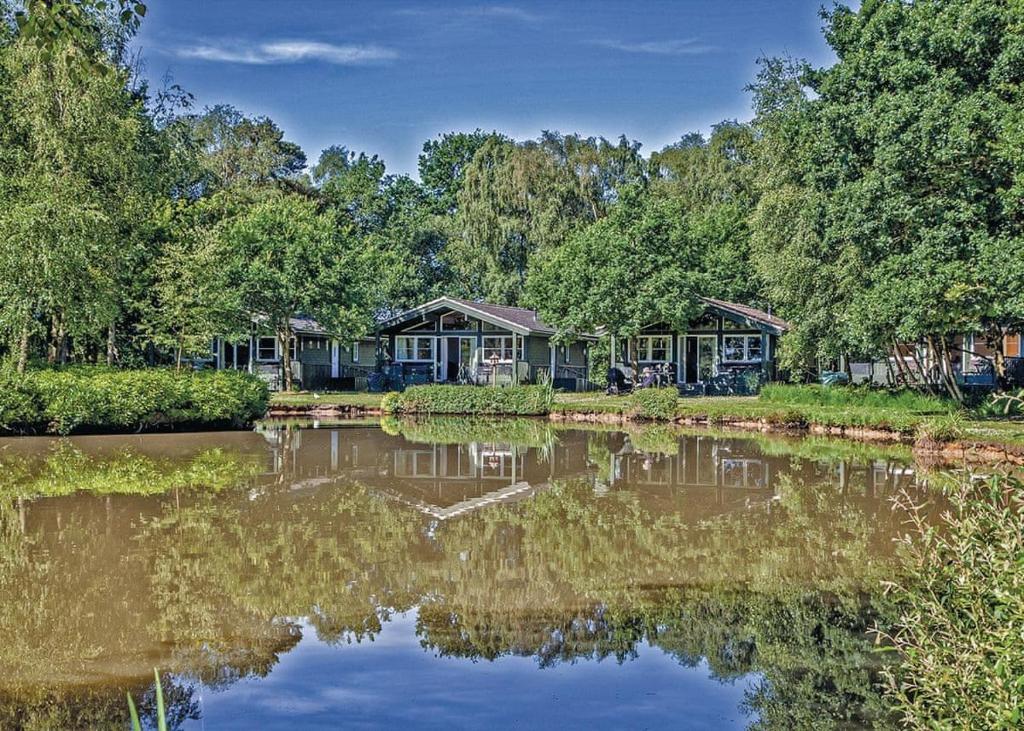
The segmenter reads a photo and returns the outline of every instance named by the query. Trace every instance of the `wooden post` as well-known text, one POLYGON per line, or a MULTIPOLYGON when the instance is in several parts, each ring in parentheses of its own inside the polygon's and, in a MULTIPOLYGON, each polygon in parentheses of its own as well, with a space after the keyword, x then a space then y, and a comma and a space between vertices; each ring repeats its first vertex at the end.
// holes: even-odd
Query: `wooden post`
POLYGON ((512 335, 512 374, 511 381, 512 385, 518 385, 519 381, 518 372, 518 358, 517 339, 517 335, 513 330, 512 335))

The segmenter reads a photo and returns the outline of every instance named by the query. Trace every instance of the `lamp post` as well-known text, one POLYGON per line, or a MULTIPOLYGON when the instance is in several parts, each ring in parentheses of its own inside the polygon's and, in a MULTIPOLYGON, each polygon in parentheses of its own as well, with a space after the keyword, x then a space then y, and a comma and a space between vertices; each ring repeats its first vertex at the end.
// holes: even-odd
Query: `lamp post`
POLYGON ((496 353, 492 353, 489 359, 489 361, 492 367, 493 385, 497 387, 497 367, 500 360, 500 356, 496 353))

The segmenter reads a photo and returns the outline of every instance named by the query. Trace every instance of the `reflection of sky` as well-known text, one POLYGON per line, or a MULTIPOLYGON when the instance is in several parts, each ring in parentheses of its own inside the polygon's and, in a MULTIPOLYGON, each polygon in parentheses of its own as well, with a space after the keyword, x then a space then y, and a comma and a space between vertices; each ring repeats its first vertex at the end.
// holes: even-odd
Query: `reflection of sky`
POLYGON ((267 678, 241 681, 221 691, 198 690, 204 717, 186 728, 228 729, 409 728, 665 728, 708 729, 743 728, 752 720, 738 709, 747 683, 721 683, 711 678, 705 665, 687 669, 657 648, 639 646, 637 659, 618 664, 613 657, 599 662, 587 660, 540 669, 533 658, 504 657, 492 662, 439 657, 422 648, 415 633, 415 613, 395 616, 375 640, 332 647, 316 641, 315 630, 305 625, 301 643, 283 656, 267 678))

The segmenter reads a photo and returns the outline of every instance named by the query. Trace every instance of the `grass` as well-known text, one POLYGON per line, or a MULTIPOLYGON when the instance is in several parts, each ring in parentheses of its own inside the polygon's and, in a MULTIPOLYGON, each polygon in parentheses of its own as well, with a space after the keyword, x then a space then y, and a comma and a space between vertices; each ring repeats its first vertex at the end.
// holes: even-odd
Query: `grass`
POLYGON ((382 394, 361 392, 318 393, 309 392, 281 392, 272 394, 271 401, 271 406, 294 406, 298 407, 311 406, 348 406, 370 408, 379 408, 381 404, 382 394))
MULTIPOLYGON (((711 425, 721 425, 743 421, 759 422, 770 426, 800 428, 810 425, 891 431, 908 439, 920 435, 942 440, 956 439, 982 444, 1024 447, 1024 420, 1003 420, 977 417, 969 412, 958 412, 950 402, 913 393, 892 394, 885 392, 854 389, 789 386, 768 386, 761 396, 727 396, 678 399, 676 418, 704 421, 711 425)), ((630 416, 636 409, 631 398, 594 393, 556 393, 551 408, 552 413, 630 416)), ((381 395, 368 393, 339 393, 321 394, 317 397, 310 393, 274 394, 271 404, 295 406, 329 405, 380 408, 381 395)))

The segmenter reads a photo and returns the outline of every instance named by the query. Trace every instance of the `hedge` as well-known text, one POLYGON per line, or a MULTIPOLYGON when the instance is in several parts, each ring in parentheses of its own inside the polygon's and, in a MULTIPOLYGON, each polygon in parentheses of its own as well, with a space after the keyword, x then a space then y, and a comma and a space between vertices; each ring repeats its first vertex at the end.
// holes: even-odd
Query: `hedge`
POLYGON ((677 388, 673 387, 665 388, 649 388, 636 390, 630 397, 630 414, 633 418, 655 420, 673 420, 676 416, 679 403, 679 394, 677 388))
POLYGON ((546 415, 550 412, 553 399, 553 392, 549 385, 530 385, 505 387, 483 386, 425 385, 410 387, 404 391, 386 394, 382 401, 382 409, 389 413, 422 414, 472 414, 495 415, 546 415))
POLYGON ((242 427, 265 415, 269 399, 267 385, 255 376, 237 371, 176 371, 167 369, 119 370, 97 367, 74 367, 17 374, 6 372, 0 374, 0 432, 45 432, 67 434, 79 431, 131 431, 189 425, 242 427))

